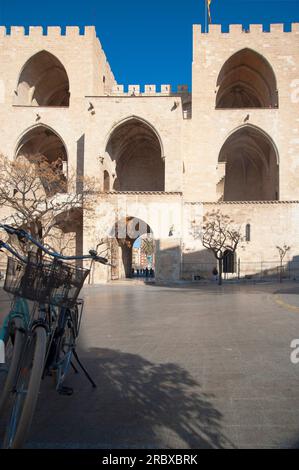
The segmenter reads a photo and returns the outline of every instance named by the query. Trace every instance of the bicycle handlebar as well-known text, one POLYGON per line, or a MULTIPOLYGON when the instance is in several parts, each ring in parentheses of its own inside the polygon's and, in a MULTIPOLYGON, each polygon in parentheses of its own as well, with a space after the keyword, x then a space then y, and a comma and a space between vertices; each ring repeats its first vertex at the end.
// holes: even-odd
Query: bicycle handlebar
POLYGON ((8 251, 14 256, 24 263, 28 262, 27 261, 27 259, 18 254, 10 245, 6 243, 1 240, 0 241, 0 250, 1 252, 3 247, 4 248, 8 251))
MULTIPOLYGON (((34 244, 45 253, 53 258, 68 261, 74 260, 78 260, 91 259, 104 265, 108 265, 108 259, 103 257, 99 256, 95 250, 90 250, 88 255, 76 256, 66 256, 48 249, 30 235, 29 233, 22 229, 17 229, 11 226, 4 224, 0 224, 0 228, 4 229, 9 235, 16 235, 20 242, 24 243, 26 240, 31 242, 34 244)), ((24 258, 17 253, 10 245, 0 240, 0 249, 4 248, 23 262, 27 262, 26 258, 24 258)))

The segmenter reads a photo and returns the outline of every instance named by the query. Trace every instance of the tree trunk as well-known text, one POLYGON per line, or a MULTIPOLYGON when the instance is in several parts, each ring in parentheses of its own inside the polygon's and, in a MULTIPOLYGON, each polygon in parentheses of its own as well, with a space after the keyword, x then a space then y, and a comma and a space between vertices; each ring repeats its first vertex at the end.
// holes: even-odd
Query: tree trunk
POLYGON ((221 286, 222 284, 222 271, 223 265, 222 261, 224 260, 220 259, 218 260, 219 270, 218 281, 218 285, 221 286))
MULTIPOLYGON (((43 239, 42 226, 40 221, 38 220, 34 220, 31 225, 31 229, 30 232, 33 238, 34 238, 42 244, 43 244, 43 239)), ((42 259, 44 253, 43 252, 39 247, 38 249, 35 245, 32 247, 34 252, 35 250, 39 259, 42 259)))

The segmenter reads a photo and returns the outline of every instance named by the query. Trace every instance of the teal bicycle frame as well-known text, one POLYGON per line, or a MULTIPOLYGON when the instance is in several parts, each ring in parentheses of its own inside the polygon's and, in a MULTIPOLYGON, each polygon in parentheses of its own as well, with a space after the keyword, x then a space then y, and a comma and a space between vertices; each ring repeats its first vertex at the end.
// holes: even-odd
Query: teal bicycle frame
POLYGON ((9 330, 9 325, 10 321, 17 317, 21 318, 25 329, 28 326, 30 318, 30 313, 28 303, 26 299, 18 297, 15 300, 10 311, 4 320, 2 327, 0 331, 0 341, 6 342, 8 340, 9 330))
MULTIPOLYGON (((22 229, 17 229, 8 225, 0 224, 0 228, 6 231, 10 235, 16 235, 21 242, 28 241, 32 242, 36 246, 45 253, 55 259, 58 259, 62 261, 73 260, 82 260, 91 259, 106 265, 108 264, 108 259, 98 256, 96 251, 90 250, 89 255, 77 256, 65 256, 50 250, 44 246, 38 241, 32 237, 29 233, 22 229)), ((6 342, 7 338, 9 326, 9 322, 16 317, 21 317, 25 328, 28 326, 30 315, 28 303, 26 299, 17 297, 10 312, 4 320, 3 326, 0 331, 0 342, 6 342)), ((8 244, 0 240, 0 249, 4 248, 23 263, 27 264, 27 258, 25 258, 18 253, 8 244)))

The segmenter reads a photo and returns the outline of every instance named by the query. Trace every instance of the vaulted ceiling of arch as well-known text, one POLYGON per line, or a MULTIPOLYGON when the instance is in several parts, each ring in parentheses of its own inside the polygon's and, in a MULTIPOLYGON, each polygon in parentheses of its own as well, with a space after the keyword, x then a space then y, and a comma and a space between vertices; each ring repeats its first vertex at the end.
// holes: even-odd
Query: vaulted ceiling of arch
POLYGON ((245 49, 233 55, 224 65, 219 75, 217 82, 218 89, 216 101, 216 107, 221 108, 263 107, 275 106, 277 98, 276 95, 276 80, 273 71, 268 63, 258 54, 248 49, 245 49))
POLYGON ((58 59, 51 54, 45 51, 41 51, 29 59, 20 75, 17 93, 18 93, 19 104, 30 104, 44 106, 68 106, 69 102, 69 81, 65 69, 58 59), (21 102, 25 100, 27 102, 21 102))
POLYGON ((161 150, 159 140, 151 128, 145 124, 137 120, 133 120, 122 125, 114 131, 107 147, 107 150, 113 160, 117 161, 124 157, 126 158, 130 158, 135 155, 140 150, 153 152, 161 155, 161 150))
POLYGON ((267 171, 269 168, 271 162, 271 158, 275 158, 275 154, 270 143, 264 135, 256 130, 247 128, 237 131, 228 138, 221 150, 219 157, 219 161, 231 163, 237 160, 235 159, 242 160, 244 165, 252 165, 259 169, 263 168, 267 171))
POLYGON ((45 156, 50 162, 57 160, 59 158, 64 161, 68 160, 65 147, 63 143, 59 137, 52 131, 44 127, 40 126, 29 131, 21 140, 17 149, 16 156, 22 155, 29 159, 35 157, 41 156, 45 156))

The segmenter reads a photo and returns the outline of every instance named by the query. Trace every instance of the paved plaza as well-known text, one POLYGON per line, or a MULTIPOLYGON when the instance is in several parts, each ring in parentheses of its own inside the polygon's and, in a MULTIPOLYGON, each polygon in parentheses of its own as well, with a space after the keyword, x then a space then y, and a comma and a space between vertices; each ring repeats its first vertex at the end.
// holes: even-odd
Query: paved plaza
MULTIPOLYGON (((299 337, 299 285, 295 283, 273 284, 224 285, 172 286, 136 285, 128 283, 86 288, 84 293, 86 304, 80 339, 80 356, 98 385, 97 389, 92 389, 82 374, 75 374, 71 371, 67 384, 76 388, 73 397, 60 396, 53 389, 51 378, 46 379, 43 384, 28 446, 36 448, 241 448, 249 447, 273 448, 299 447, 299 365, 290 363, 291 340, 299 337)), ((8 306, 7 302, 2 300, 1 307, 8 306)))

